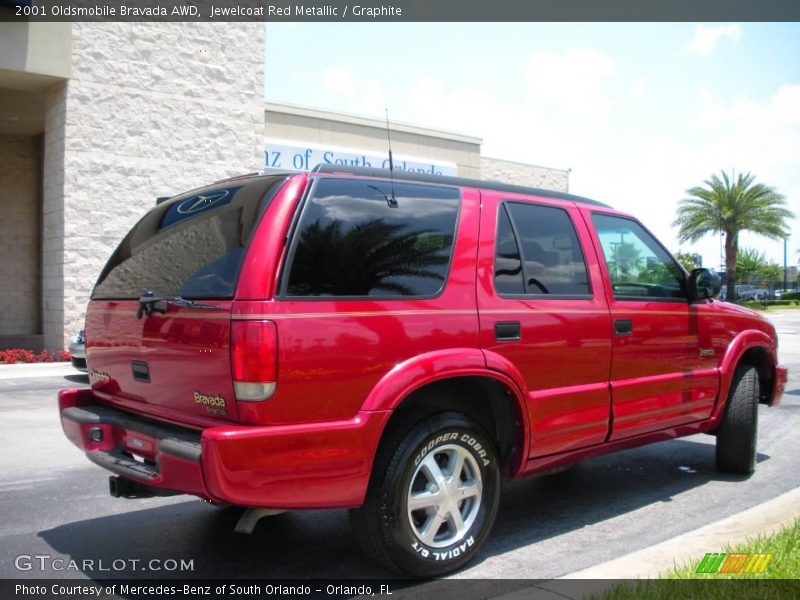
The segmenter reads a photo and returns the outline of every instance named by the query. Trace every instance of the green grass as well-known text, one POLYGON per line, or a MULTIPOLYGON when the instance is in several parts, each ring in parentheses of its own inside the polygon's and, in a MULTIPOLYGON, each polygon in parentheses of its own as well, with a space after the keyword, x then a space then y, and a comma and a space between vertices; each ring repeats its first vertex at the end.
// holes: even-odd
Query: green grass
MULTIPOLYGON (((779 310, 795 310, 800 309, 800 304, 792 300, 790 304, 769 304, 767 308, 768 311, 779 310)), ((742 302, 741 305, 751 309, 761 311, 765 310, 763 302, 755 301, 748 302, 742 302)))
POLYGON ((618 585, 602 594, 590 596, 595 600, 636 600, 644 598, 658 600, 724 600, 740 598, 772 600, 795 599, 800 598, 800 519, 796 519, 794 523, 771 536, 762 536, 740 545, 725 548, 726 553, 772 553, 773 557, 763 573, 715 574, 696 573, 700 560, 684 566, 679 566, 663 573, 658 579, 637 581, 618 585))
POLYGON ((669 571, 662 575, 661 578, 694 579, 718 579, 722 577, 733 579, 800 579, 800 519, 796 519, 793 525, 784 528, 772 536, 763 536, 734 547, 727 547, 725 551, 731 553, 772 553, 773 557, 763 574, 744 573, 731 575, 699 574, 695 573, 700 560, 687 566, 669 571))

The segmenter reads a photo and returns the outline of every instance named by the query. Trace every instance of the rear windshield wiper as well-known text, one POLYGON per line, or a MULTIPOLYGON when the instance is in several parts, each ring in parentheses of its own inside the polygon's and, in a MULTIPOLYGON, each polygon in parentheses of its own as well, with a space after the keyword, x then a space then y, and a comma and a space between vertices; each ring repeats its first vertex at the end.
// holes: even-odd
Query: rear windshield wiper
POLYGON ((150 316, 156 312, 164 314, 168 305, 172 305, 211 310, 223 310, 223 307, 215 305, 196 302, 179 296, 155 296, 152 291, 147 291, 138 300, 139 305, 136 314, 137 319, 141 319, 143 315, 150 316))

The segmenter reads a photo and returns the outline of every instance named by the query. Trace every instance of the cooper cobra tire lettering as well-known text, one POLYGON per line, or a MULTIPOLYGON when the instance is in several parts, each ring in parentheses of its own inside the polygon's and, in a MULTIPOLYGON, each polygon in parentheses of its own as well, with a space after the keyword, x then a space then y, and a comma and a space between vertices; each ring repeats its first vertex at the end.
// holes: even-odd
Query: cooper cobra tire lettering
POLYGON ((351 511, 354 536, 363 550, 396 571, 419 577, 432 577, 454 571, 472 559, 488 536, 496 514, 500 496, 500 468, 494 444, 477 423, 461 413, 445 412, 424 417, 417 423, 389 433, 378 454, 364 505, 351 511))

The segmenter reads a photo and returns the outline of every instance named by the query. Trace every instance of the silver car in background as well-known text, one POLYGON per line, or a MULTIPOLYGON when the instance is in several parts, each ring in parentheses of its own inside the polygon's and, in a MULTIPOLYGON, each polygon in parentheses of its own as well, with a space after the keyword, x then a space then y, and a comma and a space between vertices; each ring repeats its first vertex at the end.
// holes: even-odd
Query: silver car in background
POLYGON ((80 330, 68 347, 72 366, 78 370, 85 372, 88 372, 85 352, 85 330, 80 330))

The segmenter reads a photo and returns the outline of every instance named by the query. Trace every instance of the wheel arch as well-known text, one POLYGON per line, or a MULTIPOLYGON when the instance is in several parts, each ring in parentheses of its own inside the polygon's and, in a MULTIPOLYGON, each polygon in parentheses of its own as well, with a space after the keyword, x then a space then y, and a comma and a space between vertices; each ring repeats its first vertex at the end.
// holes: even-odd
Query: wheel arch
POLYGON ((775 369, 778 363, 773 339, 762 331, 748 330, 739 334, 729 346, 720 366, 720 382, 719 399, 712 417, 714 426, 718 425, 724 413, 734 376, 738 367, 742 365, 750 365, 756 368, 759 376, 759 403, 769 404, 772 395, 773 387, 775 383, 775 369))
POLYGON ((476 421, 495 444, 506 476, 515 476, 524 465, 528 450, 528 426, 523 394, 514 380, 503 373, 488 369, 482 351, 475 349, 455 349, 426 354, 397 365, 374 388, 363 405, 362 410, 389 410, 393 413, 382 431, 377 451, 397 429, 408 430, 416 422, 428 415, 451 410, 461 412, 476 421))

